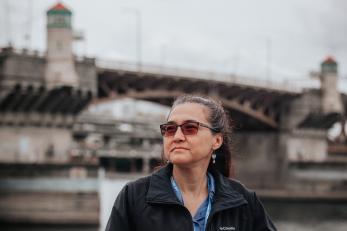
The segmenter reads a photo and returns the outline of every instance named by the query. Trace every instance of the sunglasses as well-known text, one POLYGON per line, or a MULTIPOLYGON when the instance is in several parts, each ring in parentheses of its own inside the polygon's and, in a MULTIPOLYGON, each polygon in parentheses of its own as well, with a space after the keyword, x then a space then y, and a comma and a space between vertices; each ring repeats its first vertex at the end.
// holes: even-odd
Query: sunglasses
POLYGON ((174 136, 178 128, 179 127, 180 127, 183 134, 186 135, 196 135, 199 129, 199 126, 207 128, 211 130, 211 131, 218 132, 217 130, 205 124, 195 121, 187 121, 180 125, 179 125, 172 123, 168 123, 160 125, 161 134, 166 137, 173 136, 174 136))

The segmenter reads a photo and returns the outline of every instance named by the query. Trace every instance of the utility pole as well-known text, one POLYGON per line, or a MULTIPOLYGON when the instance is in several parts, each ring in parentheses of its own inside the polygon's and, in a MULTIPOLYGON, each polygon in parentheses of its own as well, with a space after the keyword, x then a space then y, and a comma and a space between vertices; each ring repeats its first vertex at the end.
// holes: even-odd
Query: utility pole
POLYGON ((4 1, 5 8, 4 6, 5 14, 5 22, 6 32, 5 32, 7 35, 7 42, 10 47, 11 45, 12 40, 11 31, 11 9, 10 4, 7 0, 5 3, 4 1))
POLYGON ((141 11, 135 8, 126 8, 125 10, 135 15, 136 19, 136 46, 137 60, 137 64, 138 72, 142 72, 142 16, 141 11))
POLYGON ((34 1, 30 0, 27 3, 27 7, 28 7, 27 11, 28 15, 26 28, 25 29, 26 31, 24 37, 25 42, 25 46, 28 50, 31 46, 31 39, 32 29, 33 11, 34 7, 33 6, 33 2, 34 1))
POLYGON ((268 82, 272 81, 271 80, 271 57, 272 59, 271 54, 272 43, 271 38, 268 37, 266 40, 266 77, 268 82))
POLYGON ((160 50, 160 63, 162 65, 160 65, 163 72, 164 68, 166 59, 166 55, 167 45, 168 44, 164 43, 162 45, 161 43, 160 50))

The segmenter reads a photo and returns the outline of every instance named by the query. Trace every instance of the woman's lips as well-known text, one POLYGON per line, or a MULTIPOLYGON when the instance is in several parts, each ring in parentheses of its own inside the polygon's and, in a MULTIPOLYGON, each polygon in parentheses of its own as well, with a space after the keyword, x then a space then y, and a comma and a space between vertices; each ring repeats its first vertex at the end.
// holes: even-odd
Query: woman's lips
POLYGON ((187 148, 180 147, 176 147, 174 148, 170 151, 181 150, 190 150, 187 148))

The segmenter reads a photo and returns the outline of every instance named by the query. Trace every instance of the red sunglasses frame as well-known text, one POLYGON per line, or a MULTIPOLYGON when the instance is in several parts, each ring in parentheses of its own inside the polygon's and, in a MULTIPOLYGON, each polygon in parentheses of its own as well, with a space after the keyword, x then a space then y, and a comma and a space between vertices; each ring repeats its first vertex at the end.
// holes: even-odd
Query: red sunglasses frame
POLYGON ((199 129, 199 127, 204 127, 209 129, 214 132, 218 132, 217 130, 203 123, 196 121, 185 121, 180 125, 173 123, 169 123, 161 124, 160 127, 161 132, 162 136, 167 137, 174 136, 176 133, 178 129, 178 127, 180 127, 183 134, 186 135, 196 135, 199 129), (186 125, 192 125, 193 123, 196 127, 196 131, 192 132, 189 132, 187 128, 183 127, 186 125), (173 133, 168 134, 167 131, 167 126, 174 126, 175 130, 171 132, 173 133))

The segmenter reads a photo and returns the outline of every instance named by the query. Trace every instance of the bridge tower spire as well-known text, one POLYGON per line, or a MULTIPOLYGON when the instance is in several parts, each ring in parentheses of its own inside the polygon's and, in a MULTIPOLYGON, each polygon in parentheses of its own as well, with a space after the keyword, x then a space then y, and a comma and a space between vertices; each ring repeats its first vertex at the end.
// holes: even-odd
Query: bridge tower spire
POLYGON ((67 8, 60 2, 59 2, 47 11, 47 57, 46 62, 45 76, 46 86, 49 88, 53 88, 59 86, 67 86, 78 87, 78 76, 75 68, 73 52, 72 53, 73 33, 71 20, 72 16, 72 12, 67 8))
POLYGON ((324 114, 336 112, 334 113, 343 113, 343 109, 341 96, 338 90, 337 84, 338 80, 338 64, 333 57, 327 57, 321 64, 321 74, 320 72, 321 90, 322 94, 321 103, 322 111, 324 114))

